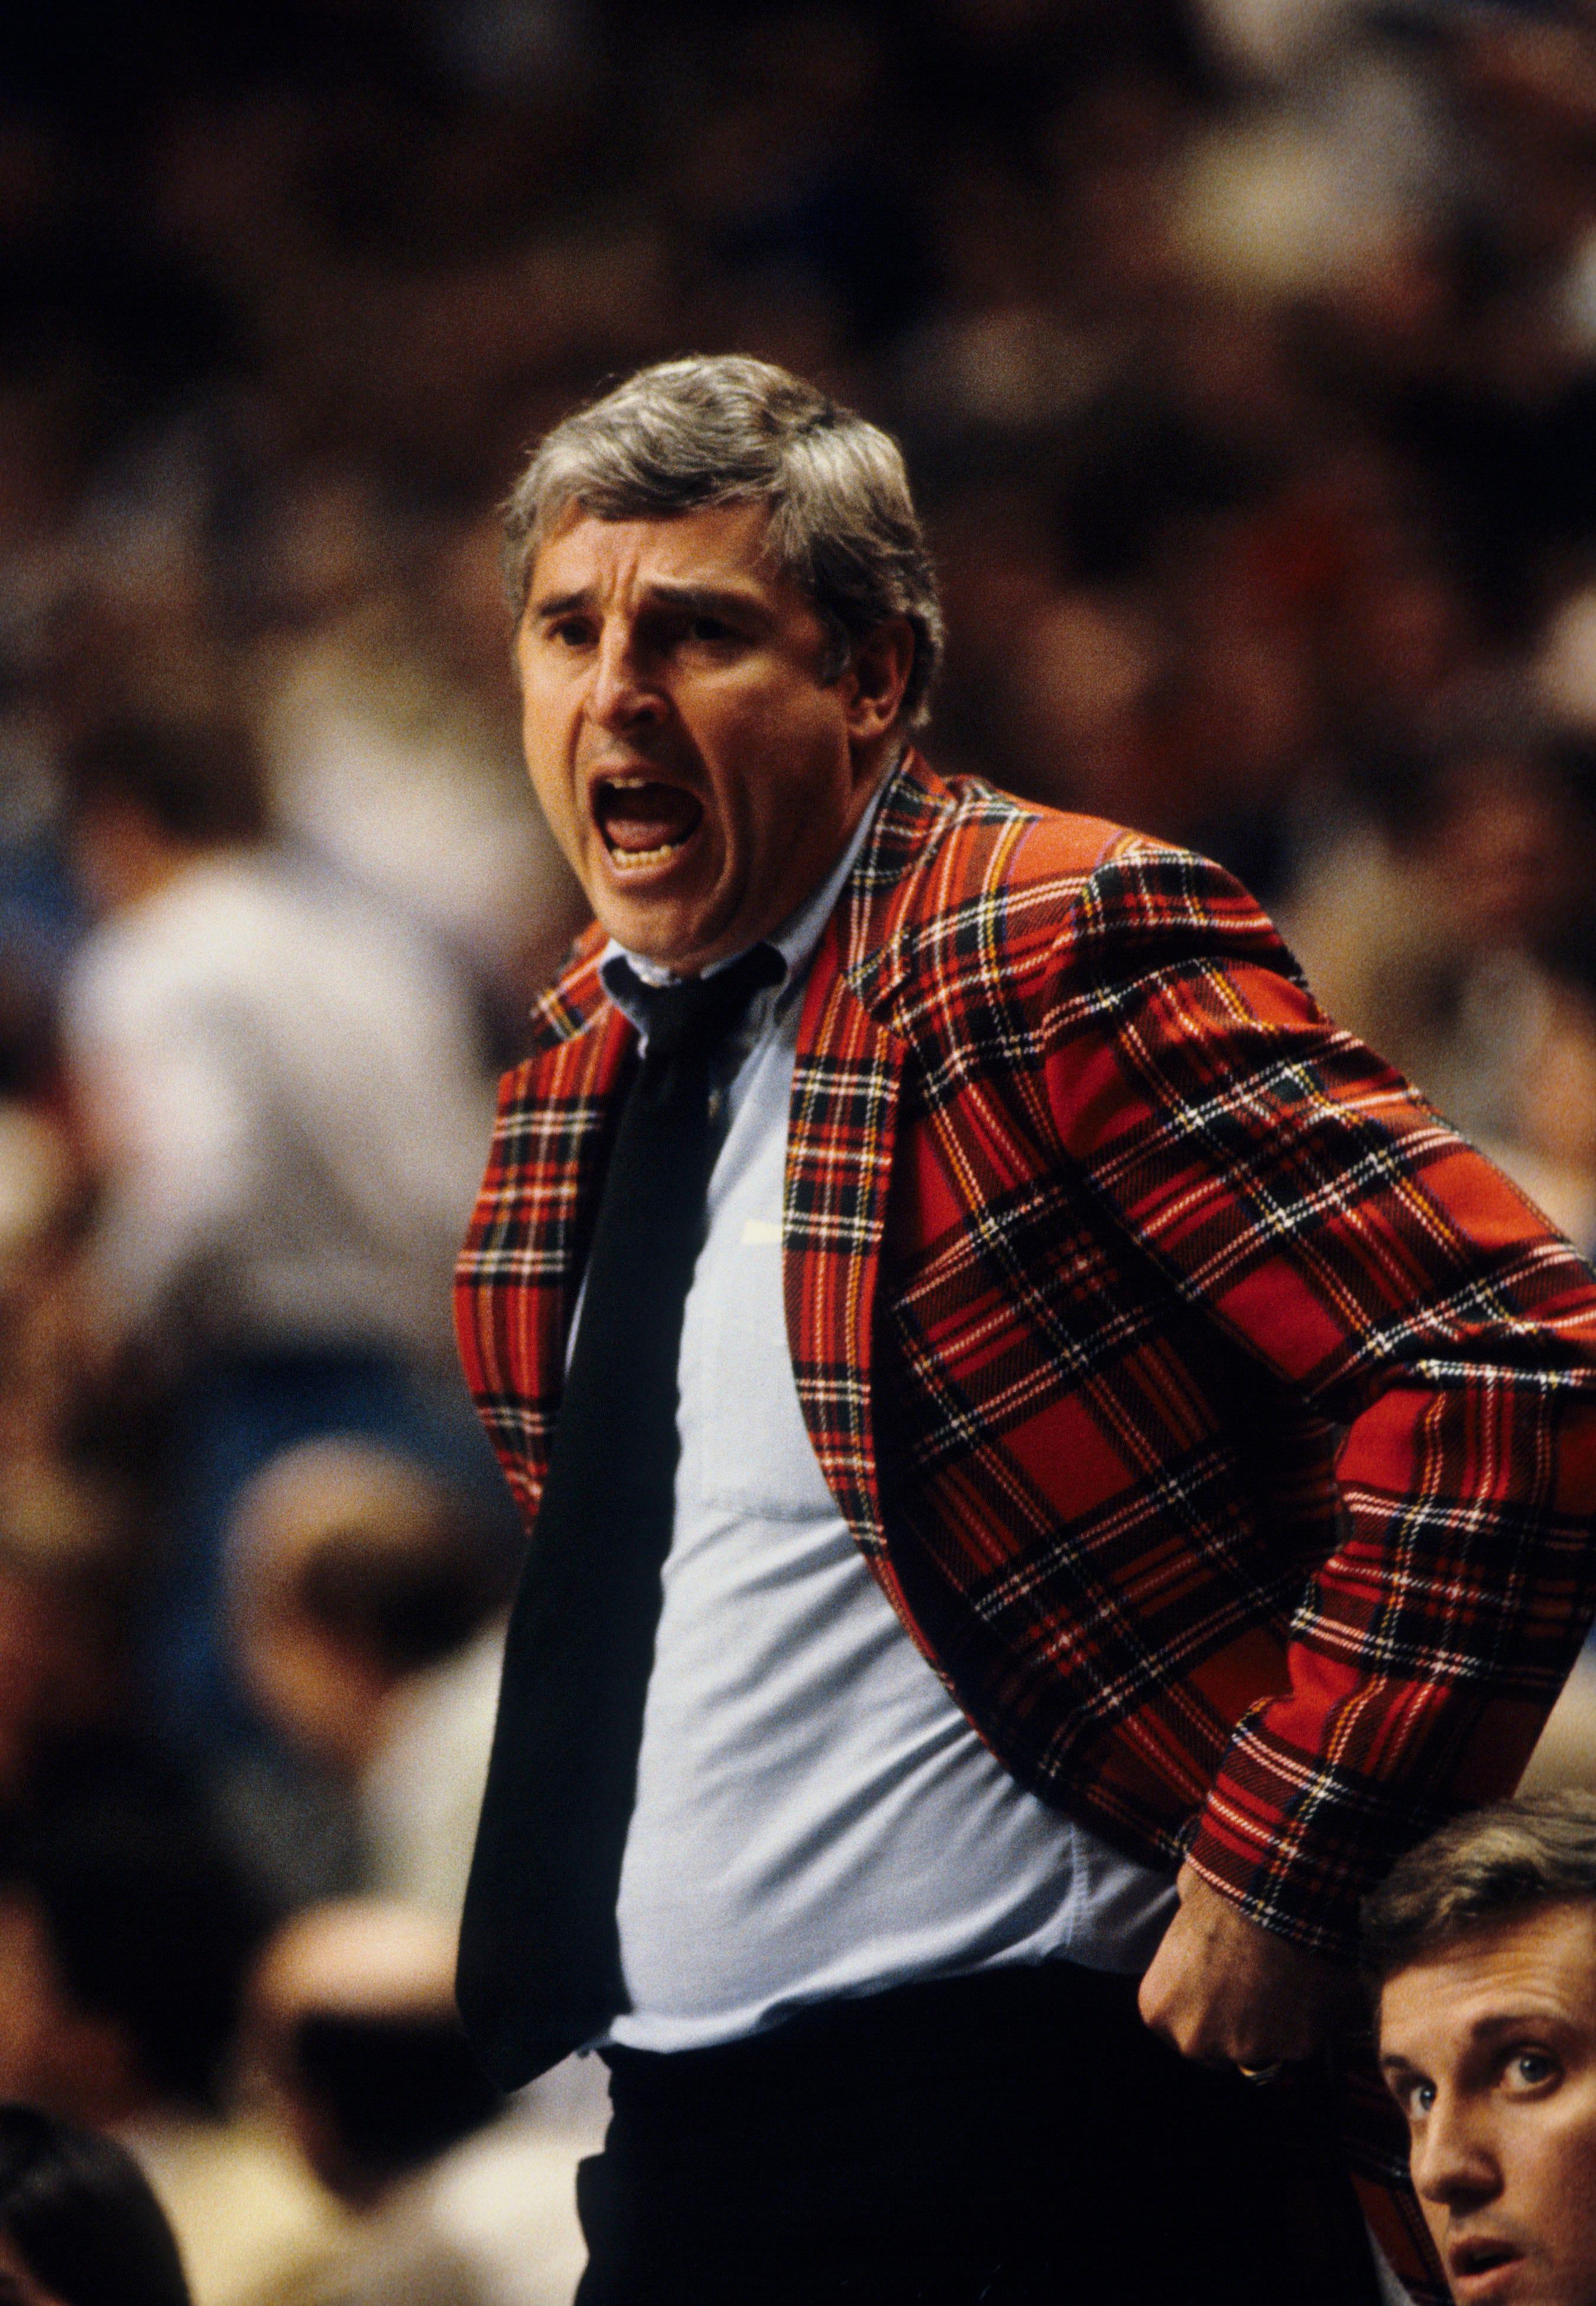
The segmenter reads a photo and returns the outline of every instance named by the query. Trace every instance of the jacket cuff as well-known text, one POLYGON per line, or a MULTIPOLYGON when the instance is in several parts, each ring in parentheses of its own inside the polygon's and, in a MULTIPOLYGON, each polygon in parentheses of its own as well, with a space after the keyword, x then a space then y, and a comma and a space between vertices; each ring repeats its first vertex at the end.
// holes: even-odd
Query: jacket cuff
POLYGON ((1438 1813, 1417 1814, 1412 1801, 1342 1772, 1271 1736, 1261 1712, 1239 1729, 1197 1821, 1187 1860, 1207 1883, 1260 1926, 1318 1953, 1344 1963, 1357 1959, 1361 1900, 1378 1884, 1398 1855, 1438 1823, 1438 1813))

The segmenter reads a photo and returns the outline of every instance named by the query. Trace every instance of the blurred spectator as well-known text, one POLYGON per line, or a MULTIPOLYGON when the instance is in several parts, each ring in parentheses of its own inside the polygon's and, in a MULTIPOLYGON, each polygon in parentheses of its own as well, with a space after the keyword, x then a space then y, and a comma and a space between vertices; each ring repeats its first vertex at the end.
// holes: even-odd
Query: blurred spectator
POLYGON ((12 1469, 52 1463, 61 1444, 73 1390, 70 1278, 75 1221, 81 1213, 81 1186, 71 1143, 58 1120, 19 1100, 0 1102, 0 1460, 12 1469))
POLYGON ((483 1096, 468 1006, 445 967, 356 890, 274 847, 248 740, 240 729, 141 723, 100 729, 64 763, 74 857, 103 921, 79 957, 66 999, 68 1045, 105 1170, 105 1208, 95 1248, 112 1332, 127 1336, 178 1304, 198 1337, 287 1346, 377 1347, 397 1359, 432 1360, 444 1344, 438 1281, 449 1268, 462 1177, 482 1153, 483 1096))
POLYGON ((0 1820, 42 1815, 69 1793, 97 1785, 169 1782, 169 1774, 137 1722, 132 1670, 132 1622, 141 1581, 125 1501, 106 1485, 48 1465, 20 1458, 0 1473, 0 1820))
POLYGON ((64 764, 73 855, 102 920, 75 960, 64 1009, 66 1050, 102 1180, 85 1348, 102 1356, 164 1344, 178 1350, 179 1550, 159 1664, 165 1697, 181 1727, 217 1734, 231 1696, 217 1640, 217 1553, 221 1526, 239 1483, 275 1449, 307 1433, 345 1428, 381 1431, 431 1454, 481 1464, 448 1370, 448 1288, 455 1247, 486 1142, 488 1111, 471 1009, 456 978, 427 944, 352 885, 275 845, 247 738, 225 724, 111 723, 79 742, 64 764))
POLYGON ((151 1585, 147 1505, 121 1448, 117 1405, 87 1383, 81 1349, 82 1298, 73 1272, 85 1209, 81 1176, 67 1132, 41 1108, 0 1104, 0 1822, 47 1815, 57 1802, 91 1788, 170 1788, 175 1772, 142 1716, 136 1652, 151 1585))
POLYGON ((358 2216, 346 2236, 303 2284, 277 2293, 277 2306, 568 2306, 584 2257, 575 2208, 575 2164, 597 2141, 599 2090, 561 2105, 558 2074, 508 2111, 474 2064, 453 2007, 454 1929, 440 1917, 392 1903, 354 1901, 313 1910, 286 1925, 262 1958, 251 1993, 251 2044, 309 2166, 358 2216))
POLYGON ((30 2106, 0 2103, 0 2276, 14 2306, 189 2306, 191 2295, 172 2229, 134 2159, 112 2140, 57 2120, 30 2106))
POLYGON ((286 1744, 353 1791, 373 1886, 455 1917, 462 1902, 491 1743, 503 1642, 504 1556, 466 1500, 413 1462, 355 1439, 306 1442, 274 1459, 243 1492, 228 1540, 229 1600, 242 1678, 255 1704, 286 1744))
MULTIPOLYGON (((52 833, 49 765, 38 730, 17 726, 0 712, 0 1096, 9 1110, 36 1106, 52 1090, 54 1005, 67 958, 82 928, 81 910, 52 833)), ((0 630, 0 675, 4 669, 4 634, 0 630)), ((12 567, 0 550, 0 566, 12 567)))
MULTIPOLYGON (((392 580, 370 568, 351 599, 318 604, 312 617, 258 649, 252 670, 261 745, 275 805, 286 827, 419 922, 445 947, 459 953, 492 998, 530 997, 585 917, 578 892, 525 794, 513 684, 498 585, 496 544, 489 569, 495 653, 490 669, 471 623, 482 616, 481 553, 487 540, 479 528, 444 534, 430 559, 429 620, 423 624, 392 580), (521 949, 531 939, 539 972, 529 983, 521 949)), ((337 543, 381 559, 380 533, 358 498, 325 508, 337 543)))
POLYGON ((329 2223, 322 2202, 265 2132, 226 2112, 227 2085, 246 1968, 266 1928, 267 1917, 234 1862, 196 1818, 175 1807, 98 1799, 73 1806, 16 1841, 0 1863, 0 2089, 73 2122, 106 2129, 138 2158, 174 2223, 199 2306, 234 2306, 317 2245, 329 2223))
POLYGON ((1514 1079, 1509 1082, 1505 1135, 1487 1147, 1532 1200, 1589 1256, 1596 1255, 1596 998, 1589 983, 1554 971, 1543 978, 1535 1016, 1514 1079))
POLYGON ((1304 873, 1285 918, 1286 932, 1326 1009, 1404 1071, 1466 1135, 1489 1143, 1511 1170, 1511 1148, 1519 1136, 1518 1083, 1545 1017, 1549 988, 1535 945, 1554 928, 1561 867, 1570 852, 1566 807, 1546 747, 1532 734, 1506 728, 1426 749, 1415 745, 1368 763, 1369 816, 1351 824, 1304 873))

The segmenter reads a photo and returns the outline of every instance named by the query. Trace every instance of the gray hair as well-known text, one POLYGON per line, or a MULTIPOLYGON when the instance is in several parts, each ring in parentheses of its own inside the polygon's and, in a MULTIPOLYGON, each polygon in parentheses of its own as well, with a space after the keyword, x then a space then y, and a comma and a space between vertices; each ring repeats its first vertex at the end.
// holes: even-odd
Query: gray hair
POLYGON ((1466 1815, 1440 1829, 1404 1856, 1363 1906, 1363 1955, 1366 1975, 1376 1986, 1432 1952, 1471 1932, 1554 1906, 1596 1902, 1596 1794, 1560 1791, 1513 1800, 1466 1815))
POLYGON ((536 555, 563 512, 574 503, 602 520, 666 518, 708 507, 764 500, 772 508, 768 543, 776 566, 805 592, 831 630, 832 644, 824 678, 840 679, 857 643, 890 618, 903 617, 914 630, 915 655, 901 713, 905 727, 921 724, 943 645, 943 628, 933 568, 913 504, 901 452, 890 435, 771 363, 738 355, 681 358, 646 368, 558 424, 541 441, 506 507, 505 568, 511 609, 518 622, 525 611, 536 555))

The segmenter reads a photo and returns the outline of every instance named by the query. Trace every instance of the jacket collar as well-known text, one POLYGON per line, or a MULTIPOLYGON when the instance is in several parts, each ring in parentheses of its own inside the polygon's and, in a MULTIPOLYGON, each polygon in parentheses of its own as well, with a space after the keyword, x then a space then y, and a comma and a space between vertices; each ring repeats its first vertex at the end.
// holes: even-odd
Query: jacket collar
MULTIPOLYGON (((955 797, 911 747, 889 777, 867 840, 841 892, 835 911, 841 970, 863 1005, 877 1016, 888 1009, 909 969, 904 922, 915 917, 914 899, 918 881, 928 867, 936 835, 957 807, 955 797)), ((532 1006, 530 1051, 534 1056, 575 1038, 602 1019, 612 1009, 598 968, 608 944, 603 930, 594 922, 577 940, 553 986, 532 1006)))

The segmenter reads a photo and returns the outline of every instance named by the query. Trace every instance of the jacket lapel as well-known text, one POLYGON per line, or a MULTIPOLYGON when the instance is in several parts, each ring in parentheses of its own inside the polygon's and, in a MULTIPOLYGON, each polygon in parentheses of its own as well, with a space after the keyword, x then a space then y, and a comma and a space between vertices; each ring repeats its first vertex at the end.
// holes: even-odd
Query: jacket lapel
POLYGON ((907 1043, 884 1018, 906 971, 899 935, 908 885, 948 798, 911 753, 889 782, 871 833, 815 956, 801 1016, 789 1122, 783 1230, 783 1267, 788 1337, 800 1405, 822 1471, 858 1542, 889 1583, 874 1420, 873 1377, 875 1306, 907 1043))
POLYGON ((801 1019, 789 1120, 783 1227, 783 1269, 788 1337, 800 1405, 823 1473, 857 1539, 868 1553, 884 1550, 872 1404, 872 1342, 881 1245, 895 1135, 903 1046, 866 1011, 837 962, 835 923, 815 957, 801 1019))
POLYGON ((547 1472, 548 1448, 564 1387, 568 1342, 612 1135, 618 1097, 636 1039, 632 1027, 617 1009, 604 1011, 549 1058, 550 1077, 542 1108, 555 1117, 559 1141, 540 1154, 540 1165, 549 1162, 543 1254, 546 1279, 535 1299, 535 1333, 528 1340, 533 1364, 545 1376, 550 1429, 536 1462, 539 1488, 547 1472))
POLYGON ((457 1270, 457 1308, 462 1360, 481 1413, 524 1511, 534 1514, 546 1473, 564 1382, 566 1345, 583 1260, 597 1204, 619 1090, 636 1038, 627 1021, 605 1001, 595 962, 605 940, 595 929, 580 941, 568 968, 532 1012, 532 1055, 506 1079, 489 1166, 457 1270))

